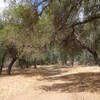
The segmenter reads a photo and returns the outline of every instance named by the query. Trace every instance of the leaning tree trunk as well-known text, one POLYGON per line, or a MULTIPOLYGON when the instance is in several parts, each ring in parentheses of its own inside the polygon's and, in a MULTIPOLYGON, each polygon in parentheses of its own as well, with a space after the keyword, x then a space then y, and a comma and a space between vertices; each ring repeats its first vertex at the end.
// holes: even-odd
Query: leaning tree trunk
POLYGON ((16 62, 17 58, 13 58, 11 62, 8 67, 7 74, 10 75, 11 75, 11 70, 14 63, 16 62))
POLYGON ((1 61, 0 70, 0 76, 2 74, 2 70, 4 65, 4 61, 6 56, 6 52, 5 52, 1 61))
POLYGON ((88 51, 89 52, 93 55, 95 62, 99 67, 100 65, 100 60, 96 51, 93 51, 89 49, 87 49, 88 51))
MULTIPOLYGON (((87 46, 81 43, 81 41, 76 39, 76 40, 82 48, 86 50, 93 55, 94 59, 96 63, 96 64, 100 66, 100 60, 96 51, 97 50, 93 50, 87 46)), ((94 46, 94 48, 95 48, 95 47, 94 46)))
POLYGON ((34 68, 37 69, 37 59, 35 57, 34 62, 34 68))

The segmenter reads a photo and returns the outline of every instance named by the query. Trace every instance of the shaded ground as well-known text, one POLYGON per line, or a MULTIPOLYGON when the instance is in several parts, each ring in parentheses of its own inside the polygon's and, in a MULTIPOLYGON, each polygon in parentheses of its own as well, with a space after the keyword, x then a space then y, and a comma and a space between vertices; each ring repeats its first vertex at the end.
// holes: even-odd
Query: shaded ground
POLYGON ((39 67, 37 70, 33 69, 27 69, 23 71, 21 70, 15 69, 14 68, 11 76, 7 76, 4 71, 3 75, 0 78, 0 100, 100 100, 100 68, 96 66, 88 67, 81 66, 67 67, 68 66, 61 68, 62 67, 52 66, 39 66, 39 67))

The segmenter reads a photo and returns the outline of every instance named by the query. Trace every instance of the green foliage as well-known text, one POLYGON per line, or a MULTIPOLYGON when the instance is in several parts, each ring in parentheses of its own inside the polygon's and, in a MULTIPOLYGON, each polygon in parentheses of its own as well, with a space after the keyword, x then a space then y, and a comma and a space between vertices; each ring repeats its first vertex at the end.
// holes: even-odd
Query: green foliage
MULTIPOLYGON (((24 5, 22 0, 21 1, 21 2, 17 4, 14 0, 10 1, 11 6, 5 11, 3 16, 5 20, 3 20, 3 26, 0 30, 0 41, 3 46, 3 50, 1 47, 0 49, 2 53, 4 49, 10 47, 11 51, 16 53, 17 52, 18 59, 22 59, 29 60, 29 62, 32 62, 36 57, 38 61, 44 61, 44 63, 49 64, 61 63, 64 64, 68 61, 75 59, 75 61, 78 61, 83 63, 87 63, 86 60, 87 58, 87 61, 92 61, 91 56, 90 54, 81 50, 83 49, 80 45, 77 40, 78 39, 89 48, 93 51, 95 51, 99 53, 100 49, 100 47, 99 49, 100 43, 99 38, 97 42, 94 41, 99 37, 99 28, 100 30, 99 24, 96 20, 92 23, 88 23, 78 26, 78 25, 74 27, 75 34, 74 32, 73 34, 73 27, 70 26, 74 23, 76 24, 79 21, 79 17, 77 14, 82 6, 87 7, 83 9, 88 12, 87 9, 88 8, 87 1, 82 2, 78 5, 79 0, 74 1, 68 0, 54 0, 43 12, 41 16, 40 17, 36 11, 37 10, 33 10, 29 3, 29 1, 26 2, 28 3, 24 5), (15 48, 13 49, 15 50, 11 50, 11 47, 15 48), (78 17, 78 21, 77 21, 76 17, 78 17), (96 47, 97 44, 97 49, 96 47)), ((90 5, 90 8, 92 5, 93 1, 90 5)), ((86 14, 84 15, 87 15, 86 18, 89 16, 86 14)), ((1 57, 3 55, 0 55, 0 59, 1 57)), ((1 20, 0 23, 2 23, 1 20)))
POLYGON ((37 17, 39 17, 37 12, 32 10, 30 7, 22 5, 19 5, 13 9, 14 13, 15 16, 21 20, 23 24, 27 27, 31 27, 35 25, 37 22, 39 18, 37 17))

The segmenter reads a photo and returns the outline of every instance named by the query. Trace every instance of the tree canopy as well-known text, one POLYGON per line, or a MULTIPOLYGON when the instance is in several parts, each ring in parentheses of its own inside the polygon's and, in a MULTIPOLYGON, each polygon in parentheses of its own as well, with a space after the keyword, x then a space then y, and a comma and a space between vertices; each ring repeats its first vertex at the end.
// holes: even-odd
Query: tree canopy
MULTIPOLYGON (((4 10, 0 23, 0 44, 3 49, 1 49, 4 55, 4 58, 2 54, 1 57, 0 55, 1 59, 5 58, 5 54, 9 55, 10 58, 13 59, 10 64, 8 70, 8 74, 10 74, 10 70, 13 64, 16 60, 25 59, 30 60, 30 62, 34 62, 32 61, 37 58, 39 63, 41 61, 47 64, 57 63, 60 61, 65 64, 68 60, 72 62, 72 66, 74 61, 79 62, 80 64, 79 58, 83 60, 84 59, 86 59, 91 63, 93 59, 90 59, 92 55, 94 59, 96 63, 96 64, 100 65, 99 53, 100 49, 100 18, 100 1, 98 0, 6 0, 4 1, 9 3, 8 9, 4 10), (84 56, 87 54, 89 56, 84 56)), ((3 64, 4 60, 1 60, 3 64)), ((87 61, 83 61, 83 63, 85 62, 87 61)))

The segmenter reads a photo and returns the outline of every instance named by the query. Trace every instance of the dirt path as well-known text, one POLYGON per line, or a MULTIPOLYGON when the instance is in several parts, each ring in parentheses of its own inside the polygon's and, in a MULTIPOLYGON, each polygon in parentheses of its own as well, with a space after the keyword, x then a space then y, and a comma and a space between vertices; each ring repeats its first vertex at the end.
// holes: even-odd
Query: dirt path
POLYGON ((26 70, 22 72, 17 71, 13 71, 12 76, 1 76, 0 79, 0 100, 100 100, 100 68, 98 67, 83 67, 65 68, 58 68, 55 66, 42 66, 44 67, 40 67, 36 70, 32 69, 33 70, 26 70), (21 73, 23 74, 18 74, 21 73))

